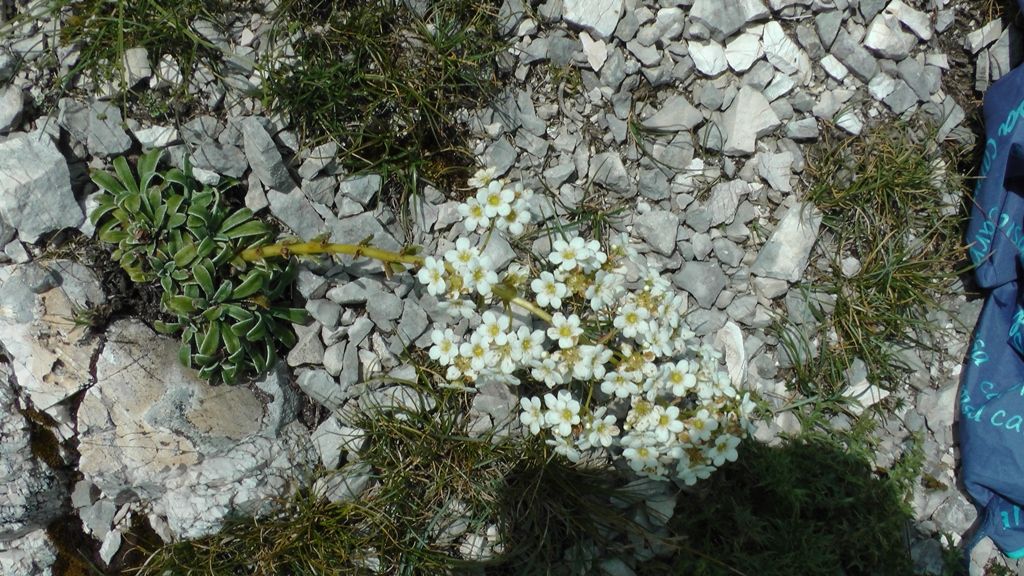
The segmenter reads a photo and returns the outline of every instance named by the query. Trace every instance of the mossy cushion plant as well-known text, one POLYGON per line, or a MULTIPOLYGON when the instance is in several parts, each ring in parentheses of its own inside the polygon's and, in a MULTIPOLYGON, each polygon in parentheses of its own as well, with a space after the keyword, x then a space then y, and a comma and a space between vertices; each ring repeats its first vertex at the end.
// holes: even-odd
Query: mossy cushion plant
POLYGON ((161 312, 174 317, 174 321, 156 321, 153 327, 161 333, 181 335, 180 359, 184 365, 196 368, 204 379, 232 383, 245 376, 265 371, 276 362, 278 346, 292 347, 297 339, 290 324, 308 321, 305 309, 289 307, 290 289, 296 270, 288 260, 263 260, 249 263, 238 255, 246 248, 267 243, 274 233, 247 208, 228 209, 219 188, 201 185, 185 170, 156 171, 161 151, 154 150, 139 158, 137 179, 123 157, 113 160, 114 173, 94 172, 91 179, 102 189, 96 208, 89 214, 101 241, 115 245, 112 256, 136 283, 158 281, 162 289, 161 312))

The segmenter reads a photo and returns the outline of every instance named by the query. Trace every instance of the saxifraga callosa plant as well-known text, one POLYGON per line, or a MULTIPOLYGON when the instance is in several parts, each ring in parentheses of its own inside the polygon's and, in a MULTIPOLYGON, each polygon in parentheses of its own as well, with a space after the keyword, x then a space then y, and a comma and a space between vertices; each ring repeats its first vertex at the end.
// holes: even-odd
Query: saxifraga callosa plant
POLYGON ((232 383, 245 376, 262 372, 276 363, 278 344, 289 347, 297 340, 290 324, 306 322, 306 310, 290 307, 287 299, 295 273, 294 263, 283 259, 246 262, 238 256, 243 249, 268 243, 274 232, 247 208, 230 211, 221 198, 221 189, 198 184, 186 170, 171 169, 160 174, 156 170, 161 151, 154 150, 139 158, 137 180, 123 157, 113 160, 114 174, 98 171, 90 176, 103 192, 90 216, 100 240, 117 246, 111 254, 134 282, 159 282, 162 289, 161 311, 175 317, 173 322, 156 321, 153 328, 165 334, 181 334, 182 344, 178 357, 184 365, 195 368, 204 379, 232 383))
POLYGON ((115 174, 95 173, 92 178, 105 191, 91 216, 101 240, 118 245, 113 255, 136 281, 160 280, 163 310, 176 316, 178 321, 158 324, 159 331, 182 334, 181 360, 207 378, 233 382, 244 374, 263 372, 275 362, 277 346, 293 346, 295 337, 288 323, 306 321, 304 310, 288 307, 296 256, 342 254, 379 259, 389 272, 418 267, 417 277, 428 293, 438 298, 454 323, 466 320, 464 332, 443 326, 432 331, 429 357, 441 367, 448 385, 468 389, 493 382, 517 386, 521 393, 519 420, 527 432, 543 438, 555 451, 573 461, 619 455, 638 475, 661 479, 673 477, 690 486, 737 456, 736 445, 751 431, 755 405, 749 394, 742 394, 720 366, 720 354, 698 342, 683 320, 688 299, 655 270, 628 276, 623 262, 631 256, 626 239, 607 248, 597 241, 568 235, 553 240, 549 255, 497 269, 483 250, 496 230, 518 236, 533 219, 531 189, 495 176, 493 169, 479 170, 468 183, 477 193, 459 206, 467 233, 439 258, 418 256, 414 248, 392 253, 369 245, 331 244, 325 240, 272 242, 272 232, 247 209, 227 210, 217 189, 201 187, 180 170, 157 174, 158 151, 142 157, 136 181, 123 158, 114 162, 115 174), (513 316, 513 307, 529 314, 513 316))

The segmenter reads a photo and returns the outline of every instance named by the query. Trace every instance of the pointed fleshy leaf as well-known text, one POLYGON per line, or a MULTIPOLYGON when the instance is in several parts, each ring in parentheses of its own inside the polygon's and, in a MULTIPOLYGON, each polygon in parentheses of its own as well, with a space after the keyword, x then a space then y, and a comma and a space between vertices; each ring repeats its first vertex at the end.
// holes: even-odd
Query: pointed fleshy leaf
POLYGON ((193 299, 187 296, 179 295, 174 295, 169 298, 167 302, 167 306, 172 313, 186 315, 194 313, 197 309, 193 299))
POLYGON ((100 188, 109 192, 115 196, 120 196, 125 194, 129 191, 114 176, 107 172, 103 171, 97 171, 90 174, 90 179, 100 188))
POLYGON ((268 230, 267 225, 260 221, 256 220, 251 220, 240 225, 224 233, 229 239, 236 239, 246 237, 264 235, 268 230))
POLYGON ((224 280, 222 284, 218 288, 216 292, 211 299, 215 302, 219 303, 224 302, 231 296, 233 285, 229 280, 224 280))
POLYGON ((310 317, 309 314, 305 309, 299 308, 271 308, 271 314, 275 317, 297 324, 302 324, 307 323, 310 317))
POLYGON ((184 366, 190 368, 192 367, 191 356, 191 347, 189 343, 185 342, 179 347, 178 356, 179 362, 184 366))
POLYGON ((260 340, 266 336, 266 326, 264 320, 261 319, 256 321, 252 328, 245 335, 246 340, 253 342, 260 340))
POLYGON ((223 341, 225 349, 229 355, 236 353, 241 349, 241 341, 238 335, 237 335, 230 329, 221 329, 221 337, 223 341))
POLYGON ((230 329, 238 336, 247 336, 250 331, 255 326, 258 321, 255 317, 251 316, 247 319, 240 320, 232 325, 230 329))
POLYGON ((261 270, 251 270, 246 276, 245 280, 238 286, 234 290, 232 294, 232 298, 237 299, 247 298, 260 290, 263 286, 264 274, 261 270))
POLYGON ((104 194, 100 197, 97 205, 90 214, 90 222, 95 225, 107 214, 114 210, 117 207, 112 196, 104 194))
POLYGON ((140 189, 145 190, 149 188, 153 179, 156 174, 156 169, 159 159, 161 153, 160 149, 154 149, 140 157, 137 167, 139 178, 140 189))
POLYGON ((208 260, 202 260, 194 263, 191 268, 193 277, 201 288, 207 297, 212 299, 215 289, 212 276, 210 271, 212 263, 208 269, 207 264, 208 260))
POLYGON ((185 268, 196 258, 197 252, 196 244, 190 242, 178 250, 173 257, 173 261, 178 268, 185 268))
POLYGON ((217 349, 220 343, 220 332, 221 322, 211 322, 207 331, 203 337, 199 347, 199 353, 208 356, 213 356, 217 349))
POLYGON ((139 188, 124 156, 122 156, 114 159, 113 165, 118 178, 128 192, 137 196, 139 193, 139 188))
POLYGON ((227 231, 246 222, 252 218, 253 214, 249 208, 241 208, 223 220, 218 230, 222 233, 227 231))
POLYGON ((181 324, 176 322, 166 322, 158 320, 155 320, 153 326, 156 331, 162 334, 168 334, 168 335, 177 333, 181 328, 181 324))

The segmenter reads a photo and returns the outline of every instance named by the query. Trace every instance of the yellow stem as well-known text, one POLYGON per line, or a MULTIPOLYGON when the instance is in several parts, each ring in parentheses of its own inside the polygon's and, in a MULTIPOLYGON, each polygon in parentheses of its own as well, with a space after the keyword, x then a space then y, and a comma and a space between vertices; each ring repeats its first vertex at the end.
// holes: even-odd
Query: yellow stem
POLYGON ((545 311, 536 304, 521 297, 517 296, 509 300, 509 303, 520 307, 534 314, 550 324, 552 321, 552 316, 545 311))
POLYGON ((336 244, 320 242, 305 242, 292 244, 273 244, 244 250, 239 254, 243 260, 251 262, 276 257, 286 258, 293 255, 342 254, 358 257, 369 257, 385 262, 394 262, 420 266, 425 262, 425 258, 420 256, 389 251, 370 246, 346 244, 336 244))

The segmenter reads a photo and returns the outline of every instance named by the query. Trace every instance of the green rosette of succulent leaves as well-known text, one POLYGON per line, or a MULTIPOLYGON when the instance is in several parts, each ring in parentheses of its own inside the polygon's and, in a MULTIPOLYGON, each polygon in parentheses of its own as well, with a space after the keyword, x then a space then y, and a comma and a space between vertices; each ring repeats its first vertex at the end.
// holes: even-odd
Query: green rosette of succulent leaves
POLYGON ((245 207, 230 209, 220 196, 225 188, 203 185, 194 179, 186 159, 184 170, 173 168, 161 173, 157 171, 161 150, 152 150, 138 159, 136 178, 122 156, 113 161, 114 172, 93 171, 91 178, 102 191, 90 216, 99 240, 114 246, 112 256, 136 283, 158 282, 162 289, 161 310, 174 321, 156 321, 153 328, 164 334, 180 334, 182 344, 178 356, 184 365, 197 369, 201 377, 215 382, 233 383, 246 376, 263 373, 277 362, 278 350, 293 347, 297 339, 291 325, 309 320, 305 309, 291 307, 291 287, 297 271, 291 258, 248 262, 238 256, 242 250, 267 243, 274 238, 274 231, 245 207))

